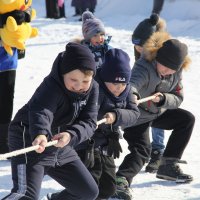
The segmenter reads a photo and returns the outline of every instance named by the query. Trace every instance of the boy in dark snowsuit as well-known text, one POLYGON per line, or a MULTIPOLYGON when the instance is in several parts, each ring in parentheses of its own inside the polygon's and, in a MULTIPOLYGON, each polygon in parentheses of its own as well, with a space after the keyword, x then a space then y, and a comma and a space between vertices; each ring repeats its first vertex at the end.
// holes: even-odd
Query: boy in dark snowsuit
POLYGON ((98 92, 98 85, 93 79, 96 69, 95 63, 92 54, 85 46, 74 43, 68 43, 64 52, 59 53, 53 65, 52 70, 37 89, 31 99, 17 113, 9 128, 9 145, 10 151, 21 149, 32 145, 39 145, 39 148, 35 151, 11 158, 13 186, 12 193, 3 199, 23 199, 38 200, 42 181, 44 175, 48 175, 62 185, 65 189, 57 195, 56 200, 64 200, 68 199, 73 200, 94 200, 98 194, 98 188, 93 178, 85 166, 80 160, 75 151, 74 147, 92 136, 96 128, 98 92), (56 145, 45 149, 46 143, 51 140, 59 140, 56 145))
POLYGON ((115 174, 116 167, 115 166, 114 159, 119 157, 120 153, 122 150, 119 142, 120 134, 120 125, 122 128, 133 126, 131 125, 135 124, 139 116, 139 111, 136 104, 134 102, 132 91, 130 87, 129 83, 131 72, 129 61, 129 57, 127 53, 120 49, 113 48, 106 53, 105 57, 105 61, 102 66, 102 67, 97 70, 97 74, 95 78, 99 84, 99 98, 98 107, 99 105, 98 120, 106 118, 106 123, 99 125, 94 135, 87 143, 85 142, 79 145, 76 149, 78 153, 82 160, 88 168, 90 172, 96 181, 99 187, 99 192, 98 199, 107 199, 114 194, 116 189, 115 174))

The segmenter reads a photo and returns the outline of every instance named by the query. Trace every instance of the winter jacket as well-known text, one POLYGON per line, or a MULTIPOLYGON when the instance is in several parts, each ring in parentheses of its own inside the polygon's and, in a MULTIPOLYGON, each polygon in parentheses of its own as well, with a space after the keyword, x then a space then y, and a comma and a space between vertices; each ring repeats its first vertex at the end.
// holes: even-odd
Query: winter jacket
POLYGON ((153 120, 162 114, 168 109, 174 109, 178 108, 181 104, 183 100, 182 72, 183 68, 187 67, 189 59, 187 56, 183 64, 181 69, 174 74, 162 77, 157 73, 156 65, 156 61, 155 59, 157 50, 161 47, 163 42, 171 37, 165 33, 156 33, 144 44, 144 52, 140 59, 136 61, 132 69, 132 73, 130 82, 133 90, 136 95, 142 98, 152 95, 160 91, 164 96, 164 101, 160 104, 155 103, 151 101, 148 101, 144 103, 139 104, 139 107, 141 114, 136 124, 137 125, 153 120), (164 34, 162 38, 161 34, 164 34))
MULTIPOLYGON (((63 79, 59 72, 59 63, 63 54, 61 52, 54 62, 52 70, 37 89, 27 104, 18 111, 11 124, 9 134, 10 139, 9 144, 12 150, 18 148, 18 144, 21 143, 24 137, 26 141, 23 143, 30 145, 33 140, 39 135, 46 135, 49 140, 57 133, 66 131, 71 134, 71 142, 63 148, 49 147, 39 156, 41 161, 47 160, 50 162, 57 160, 64 163, 77 159, 76 154, 73 149, 75 146, 91 137, 96 129, 97 112, 98 90, 98 85, 95 80, 92 82, 89 90, 83 94, 74 93, 66 89, 64 85, 63 79), (25 132, 25 137, 21 131, 14 131, 16 130, 20 130, 19 126, 24 126, 25 132)), ((38 153, 34 155, 38 158, 38 153)))
POLYGON ((16 48, 12 48, 13 52, 13 55, 12 56, 8 54, 5 50, 1 45, 1 39, 0 41, 0 72, 11 70, 16 70, 18 63, 18 59, 17 50, 16 48))
MULTIPOLYGON (((116 119, 115 123, 111 125, 107 124, 103 124, 99 125, 97 130, 95 132, 94 136, 92 137, 95 141, 95 147, 104 146, 108 145, 108 140, 109 134, 113 134, 112 132, 118 131, 118 127, 121 126, 123 130, 123 128, 129 127, 136 123, 137 120, 140 114, 139 110, 137 106, 134 101, 133 96, 130 85, 127 85, 126 89, 125 90, 119 97, 115 97, 106 87, 103 81, 99 78, 99 73, 101 69, 97 69, 97 74, 95 78, 99 84, 99 95, 98 106, 99 110, 97 119, 99 120, 103 119, 104 115, 108 112, 114 112, 116 115, 116 119)), ((86 148, 86 144, 81 144, 81 145, 77 147, 77 149, 81 149, 86 148)))
POLYGON ((73 42, 76 42, 86 46, 90 49, 94 56, 96 63, 97 68, 99 68, 102 64, 104 60, 105 54, 108 50, 112 48, 109 44, 110 40, 111 40, 111 36, 108 36, 108 37, 105 41, 103 45, 95 46, 93 46, 90 42, 83 39, 79 38, 74 39, 73 42))

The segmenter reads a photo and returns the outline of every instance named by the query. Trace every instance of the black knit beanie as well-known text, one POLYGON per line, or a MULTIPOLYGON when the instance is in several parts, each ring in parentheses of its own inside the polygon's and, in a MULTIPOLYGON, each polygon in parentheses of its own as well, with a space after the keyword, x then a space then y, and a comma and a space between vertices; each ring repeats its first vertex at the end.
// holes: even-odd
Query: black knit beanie
POLYGON ((85 46, 77 43, 76 43, 71 42, 66 45, 66 48, 62 55, 62 59, 60 63, 60 70, 61 74, 64 74, 77 69, 84 70, 92 70, 94 73, 95 75, 96 71, 96 62, 95 62, 93 54, 91 52, 88 47, 85 46))
POLYGON ((105 60, 101 67, 100 74, 101 79, 105 82, 118 83, 127 83, 130 81, 131 71, 130 63, 130 59, 127 53, 120 49, 114 48, 109 50, 108 50, 105 55, 105 60))
POLYGON ((146 19, 139 23, 137 27, 135 29, 132 35, 132 43, 136 45, 143 46, 144 44, 155 31, 156 33, 156 26, 159 20, 159 16, 155 13, 151 15, 150 18, 146 19))
POLYGON ((188 53, 188 49, 186 45, 186 44, 180 42, 179 40, 175 39, 170 39, 163 43, 163 46, 159 49, 157 53, 156 60, 161 64, 171 69, 176 71, 180 69, 188 53))

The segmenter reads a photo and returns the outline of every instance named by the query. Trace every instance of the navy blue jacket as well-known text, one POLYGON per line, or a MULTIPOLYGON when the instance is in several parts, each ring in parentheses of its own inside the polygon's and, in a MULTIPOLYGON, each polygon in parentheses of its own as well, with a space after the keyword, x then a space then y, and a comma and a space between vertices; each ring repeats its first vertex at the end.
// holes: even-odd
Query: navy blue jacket
MULTIPOLYGON (((73 147, 86 140, 93 135, 94 131, 96 128, 97 112, 98 90, 98 85, 95 80, 92 83, 89 90, 84 94, 79 94, 73 93, 67 90, 64 85, 63 79, 59 72, 59 62, 61 58, 61 54, 59 54, 54 63, 52 70, 37 89, 28 103, 19 110, 11 124, 9 132, 9 146, 12 151, 16 149, 21 148, 22 142, 27 146, 31 146, 31 143, 38 135, 43 134, 47 136, 50 140, 52 136, 60 132, 66 131, 70 133, 72 137, 70 143, 63 148, 49 147, 40 155, 40 160, 49 160, 49 162, 56 160, 65 163, 77 159, 76 154, 73 147), (25 136, 22 135, 25 128, 25 136), (22 141, 24 137, 26 141, 22 141), (21 127, 21 126, 23 127, 23 132, 21 127)), ((39 154, 35 153, 36 157, 39 154)))
MULTIPOLYGON (((130 85, 128 84, 124 92, 118 97, 114 97, 114 95, 109 91, 99 77, 100 67, 97 71, 96 77, 95 78, 99 84, 99 92, 98 111, 98 116, 97 120, 101 120, 106 113, 109 112, 115 112, 116 114, 116 120, 114 124, 112 124, 112 126, 107 124, 103 124, 99 125, 93 137, 95 141, 95 147, 104 146, 106 146, 108 143, 109 134, 111 134, 110 130, 117 130, 119 126, 121 126, 123 130, 124 128, 133 126, 136 122, 139 117, 140 113, 138 108, 134 101, 133 96, 130 85)), ((82 149, 87 148, 86 142, 84 142, 84 143, 78 146, 77 149, 78 150, 82 149)))
POLYGON ((104 44, 97 46, 92 45, 91 43, 85 40, 83 40, 82 39, 81 44, 86 46, 90 49, 94 56, 95 61, 97 66, 97 68, 101 67, 101 66, 104 61, 105 56, 106 52, 110 49, 111 49, 113 48, 109 45, 110 39, 111 41, 111 36, 107 36, 109 37, 106 40, 105 38, 104 44))

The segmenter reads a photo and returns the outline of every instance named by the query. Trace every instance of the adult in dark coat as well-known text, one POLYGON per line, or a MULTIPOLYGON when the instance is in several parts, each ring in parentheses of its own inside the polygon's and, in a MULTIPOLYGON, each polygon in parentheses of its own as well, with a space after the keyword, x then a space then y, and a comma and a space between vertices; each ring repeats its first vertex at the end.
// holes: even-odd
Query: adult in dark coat
POLYGON ((47 0, 45 1, 46 5, 46 17, 48 18, 52 18, 56 19, 60 18, 65 17, 65 9, 64 0, 47 0))
POLYGON ((160 15, 160 13, 162 10, 164 4, 164 0, 153 0, 153 4, 152 13, 156 13, 156 14, 160 15))
MULTIPOLYGON (((95 11, 96 6, 97 4, 97 0, 72 0, 72 1, 71 5, 75 7, 75 12, 80 15, 84 14, 82 13, 84 12, 88 9, 90 12, 94 13, 95 11)), ((82 19, 81 17, 80 22, 82 19)))
POLYGON ((98 189, 96 184, 92 177, 75 152, 74 147, 91 137, 96 129, 98 90, 98 84, 92 79, 96 70, 95 62, 92 54, 88 48, 82 45, 74 43, 68 43, 65 51, 59 54, 54 62, 52 70, 48 76, 44 80, 37 89, 29 101, 19 110, 11 123, 9 131, 9 145, 10 151, 21 149, 32 145, 40 145, 36 152, 32 152, 11 158, 13 185, 12 193, 3 199, 25 199, 38 200, 43 176, 47 174, 61 184, 65 189, 57 195, 56 200, 73 199, 91 200, 95 199, 98 193, 98 189), (53 139, 58 141, 57 145, 45 149, 46 142, 53 139))

